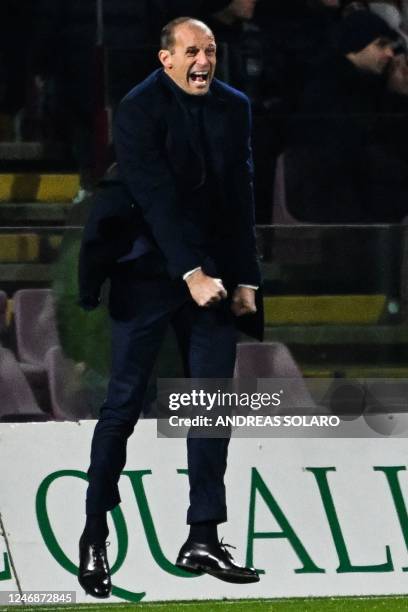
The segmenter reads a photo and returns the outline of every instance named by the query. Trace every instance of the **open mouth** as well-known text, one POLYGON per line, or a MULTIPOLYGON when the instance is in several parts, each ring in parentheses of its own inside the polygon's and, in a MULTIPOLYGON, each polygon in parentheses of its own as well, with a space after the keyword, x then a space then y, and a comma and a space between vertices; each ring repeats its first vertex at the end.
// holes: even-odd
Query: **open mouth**
POLYGON ((201 84, 205 84, 208 82, 209 76, 209 71, 195 71, 190 73, 189 77, 194 83, 201 84))

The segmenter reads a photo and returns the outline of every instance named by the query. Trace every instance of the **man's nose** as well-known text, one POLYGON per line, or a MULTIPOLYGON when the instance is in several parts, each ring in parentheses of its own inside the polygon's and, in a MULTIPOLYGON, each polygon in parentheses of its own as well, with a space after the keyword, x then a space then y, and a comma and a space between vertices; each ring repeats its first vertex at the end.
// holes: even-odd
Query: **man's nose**
POLYGON ((208 59, 206 54, 204 50, 200 50, 196 57, 196 62, 199 64, 203 65, 207 65, 208 63, 208 59))
POLYGON ((392 59, 394 57, 395 53, 393 48, 391 47, 385 47, 384 52, 387 58, 392 59))

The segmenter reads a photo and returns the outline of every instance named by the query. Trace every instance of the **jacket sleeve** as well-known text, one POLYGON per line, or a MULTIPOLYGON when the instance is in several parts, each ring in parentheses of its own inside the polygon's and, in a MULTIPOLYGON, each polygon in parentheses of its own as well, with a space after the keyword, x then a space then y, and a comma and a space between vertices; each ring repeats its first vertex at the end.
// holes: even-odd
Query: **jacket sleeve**
POLYGON ((185 272, 201 265, 201 259, 190 246, 181 233, 183 213, 176 187, 176 182, 168 162, 165 149, 165 137, 157 121, 153 119, 133 101, 123 101, 119 108, 114 129, 114 139, 118 164, 121 177, 142 212, 144 218, 151 230, 157 244, 166 258, 168 270, 172 278, 181 278, 185 272))
POLYGON ((100 294, 103 283, 110 275, 113 267, 118 259, 129 252, 135 239, 140 232, 141 228, 140 220, 133 213, 130 203, 130 197, 126 192, 121 184, 107 182, 99 186, 93 199, 90 211, 84 227, 81 243, 78 266, 79 304, 87 310, 97 307, 100 301, 100 294))

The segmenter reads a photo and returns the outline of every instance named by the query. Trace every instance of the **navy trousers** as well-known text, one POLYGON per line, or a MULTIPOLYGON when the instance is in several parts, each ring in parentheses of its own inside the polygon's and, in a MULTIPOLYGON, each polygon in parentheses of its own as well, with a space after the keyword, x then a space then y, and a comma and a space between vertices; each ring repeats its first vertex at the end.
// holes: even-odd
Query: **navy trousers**
MULTIPOLYGON (((123 309, 123 313, 112 317, 112 361, 111 374, 106 400, 101 409, 100 416, 93 435, 86 506, 87 514, 104 512, 113 509, 120 501, 118 481, 126 462, 126 445, 141 412, 148 383, 155 361, 169 325, 174 325, 187 376, 195 378, 231 378, 234 370, 237 334, 228 299, 211 308, 199 308, 191 298, 184 281, 163 280, 136 282, 123 296, 123 301, 129 300, 133 306, 123 309)), ((224 478, 227 462, 228 438, 200 438, 188 437, 187 442, 187 454, 190 489, 190 505, 187 515, 187 524, 205 521, 224 522, 227 517, 224 478)), ((112 286, 111 292, 115 292, 119 287, 112 286)))

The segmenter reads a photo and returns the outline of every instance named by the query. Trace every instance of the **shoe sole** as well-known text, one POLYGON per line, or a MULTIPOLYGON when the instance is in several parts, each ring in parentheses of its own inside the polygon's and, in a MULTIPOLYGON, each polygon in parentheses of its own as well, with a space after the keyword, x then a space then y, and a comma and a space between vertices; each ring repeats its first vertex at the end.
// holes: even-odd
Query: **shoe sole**
POLYGON ((86 594, 98 599, 106 599, 110 597, 111 595, 111 591, 107 594, 106 595, 96 594, 88 590, 87 589, 84 584, 83 585, 79 579, 78 580, 78 581, 81 587, 82 587, 86 594))
POLYGON ((247 584, 256 583, 260 581, 260 577, 248 577, 248 579, 236 578, 217 573, 210 569, 203 569, 204 572, 222 581, 234 584, 247 584))
POLYGON ((195 575, 206 573, 216 578, 229 583, 238 584, 247 584, 259 582, 260 580, 259 576, 255 577, 248 577, 248 579, 236 578, 218 573, 211 569, 197 564, 193 564, 189 562, 185 561, 176 562, 177 567, 195 575))
POLYGON ((187 572, 197 575, 201 574, 203 570, 201 570, 199 566, 197 564, 193 564, 186 561, 182 561, 178 562, 178 560, 175 565, 180 569, 181 569, 187 572))

